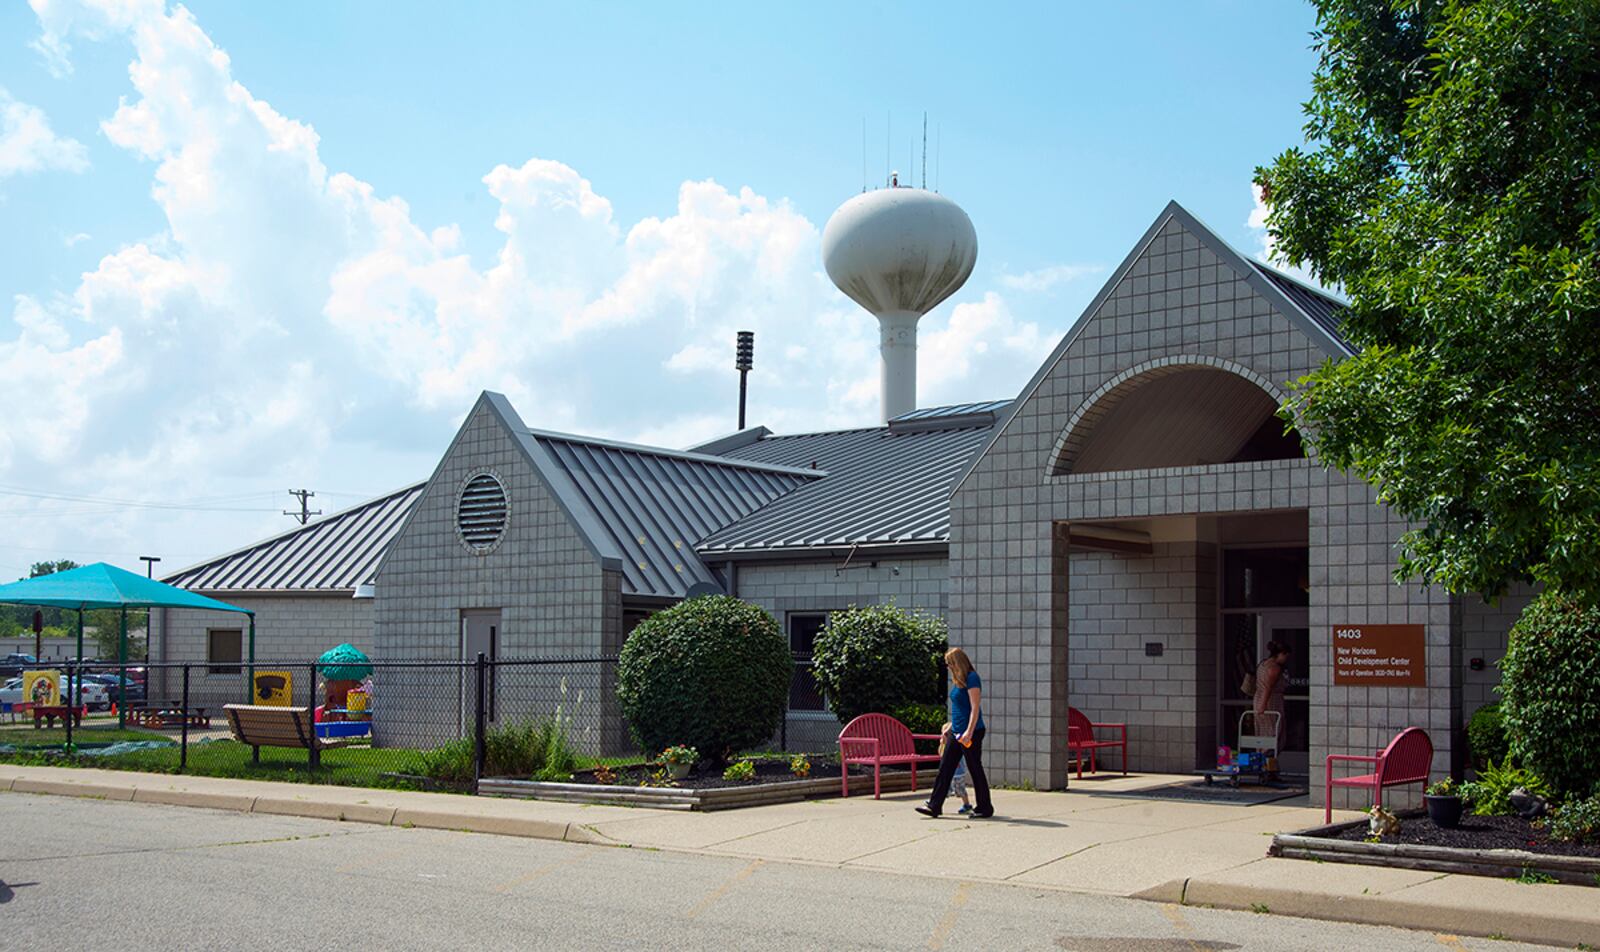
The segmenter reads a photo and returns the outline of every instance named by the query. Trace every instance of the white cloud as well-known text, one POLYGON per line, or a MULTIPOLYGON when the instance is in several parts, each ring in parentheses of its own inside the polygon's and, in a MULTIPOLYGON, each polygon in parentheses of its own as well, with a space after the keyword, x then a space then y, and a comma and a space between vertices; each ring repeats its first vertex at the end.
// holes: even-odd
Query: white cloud
POLYGON ((79 244, 92 238, 90 234, 82 232, 79 232, 63 237, 63 245, 70 248, 79 244))
POLYGON ((1027 292, 1041 292, 1048 291, 1060 285, 1071 283, 1081 278, 1097 275, 1104 271, 1104 266, 1096 264, 1059 264, 1018 274, 1007 274, 1000 276, 999 281, 1002 286, 1010 289, 1027 292))
POLYGON ((81 172, 88 167, 87 151, 83 144, 71 138, 58 136, 51 128, 47 117, 40 108, 15 100, 4 88, 0 88, 0 179, 20 174, 50 170, 81 172))
MULTIPOLYGON (((820 272, 819 228, 787 202, 706 180, 682 183, 671 215, 621 223, 610 201, 576 169, 546 157, 499 165, 483 176, 501 242, 482 267, 473 263, 456 224, 417 222, 406 202, 322 161, 319 132, 255 97, 188 10, 154 1, 32 0, 44 30, 38 44, 66 65, 71 40, 131 43, 130 92, 101 127, 111 144, 153 163, 151 196, 166 220, 162 234, 106 253, 67 295, 19 295, 8 318, 0 311, 0 379, 19 382, 0 433, 0 482, 117 497, 197 498, 287 486, 379 492, 425 476, 480 389, 505 391, 530 425, 683 446, 734 429, 737 393, 732 344, 737 329, 756 331, 756 367, 750 378, 750 420, 784 431, 870 424, 878 418, 877 330, 873 320, 837 292, 820 272)), ((1014 315, 992 292, 978 302, 949 304, 923 321, 923 404, 1011 395, 1051 348, 1052 335, 1014 315)), ((67 544, 198 555, 222 551, 286 525, 273 506, 235 515, 30 515, 40 545, 67 544)), ((0 494, 0 518, 22 517, 22 507, 0 494)))

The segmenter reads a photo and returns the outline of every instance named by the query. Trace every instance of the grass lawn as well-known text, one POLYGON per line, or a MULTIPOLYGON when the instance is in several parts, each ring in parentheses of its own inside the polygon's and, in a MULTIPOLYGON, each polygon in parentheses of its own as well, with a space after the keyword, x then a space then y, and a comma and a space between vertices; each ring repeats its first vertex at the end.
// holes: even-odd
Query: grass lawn
MULTIPOLYGON (((124 729, 93 727, 73 730, 73 741, 78 744, 105 743, 128 741, 168 740, 177 741, 176 733, 170 736, 159 733, 137 729, 124 729)), ((66 742, 66 729, 60 726, 53 728, 36 728, 26 727, 0 730, 0 745, 15 745, 19 747, 28 747, 52 745, 59 746, 66 742)))

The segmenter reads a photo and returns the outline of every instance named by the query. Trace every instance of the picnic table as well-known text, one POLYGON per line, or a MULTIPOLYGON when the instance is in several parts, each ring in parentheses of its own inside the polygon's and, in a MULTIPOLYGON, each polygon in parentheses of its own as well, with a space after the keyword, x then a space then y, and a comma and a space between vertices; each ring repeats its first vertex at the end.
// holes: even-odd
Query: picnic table
POLYGON ((87 712, 86 706, 73 707, 66 705, 44 705, 34 704, 31 708, 34 727, 39 728, 41 720, 46 721, 49 727, 54 728, 55 722, 59 717, 64 723, 70 715, 74 726, 79 726, 87 712))
POLYGON ((169 704, 143 705, 128 708, 127 718, 130 723, 147 728, 157 728, 183 726, 187 720, 188 726, 206 728, 210 727, 210 716, 206 714, 206 707, 192 706, 186 709, 176 703, 169 704))

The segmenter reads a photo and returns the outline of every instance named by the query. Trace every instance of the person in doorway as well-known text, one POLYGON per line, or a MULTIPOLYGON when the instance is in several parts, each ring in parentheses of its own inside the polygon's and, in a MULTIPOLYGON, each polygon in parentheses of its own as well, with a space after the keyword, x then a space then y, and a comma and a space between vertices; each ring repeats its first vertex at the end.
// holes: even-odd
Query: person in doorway
POLYGON ((938 817, 951 786, 958 763, 964 761, 975 793, 976 803, 972 816, 979 818, 992 817, 993 811, 989 788, 981 761, 982 744, 986 733, 986 726, 982 716, 981 680, 964 651, 959 648, 950 648, 944 658, 953 683, 949 694, 951 729, 956 741, 946 746, 928 802, 915 808, 918 812, 931 817, 938 817))
POLYGON ((1262 729, 1259 721, 1264 713, 1276 713, 1276 748, 1273 755, 1281 755, 1285 734, 1286 704, 1285 698, 1289 680, 1287 667, 1291 649, 1285 644, 1274 640, 1267 643, 1267 656, 1257 667, 1255 674, 1255 692, 1253 702, 1253 712, 1258 720, 1257 733, 1262 729))

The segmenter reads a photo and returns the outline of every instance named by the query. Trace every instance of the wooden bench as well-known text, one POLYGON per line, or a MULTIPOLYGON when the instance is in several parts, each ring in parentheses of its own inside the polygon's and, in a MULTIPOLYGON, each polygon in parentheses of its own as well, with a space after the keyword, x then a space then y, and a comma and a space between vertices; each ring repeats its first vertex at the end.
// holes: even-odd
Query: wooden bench
POLYGON ((1325 823, 1331 823, 1334 788, 1339 787, 1365 788, 1372 791, 1374 806, 1382 808, 1384 788, 1417 783, 1426 789, 1431 771, 1433 748, 1430 738, 1422 728, 1408 727, 1399 733, 1386 748, 1372 756, 1356 755, 1328 755, 1325 764, 1325 823), (1373 765, 1372 773, 1338 778, 1333 777, 1335 761, 1365 763, 1373 765))
POLYGON ((1091 772, 1098 772, 1097 750, 1120 748, 1122 773, 1127 775, 1127 735, 1125 723, 1111 723, 1091 722, 1087 716, 1075 708, 1068 707, 1068 736, 1067 749, 1076 764, 1079 779, 1083 778, 1083 763, 1086 753, 1091 765, 1091 772), (1096 729, 1116 729, 1119 733, 1117 740, 1097 738, 1096 729))
POLYGON ((320 752, 324 749, 346 746, 347 741, 330 741, 317 737, 310 709, 306 707, 293 707, 229 704, 224 707, 233 735, 237 741, 252 746, 252 764, 260 764, 259 749, 263 746, 307 749, 312 768, 320 767, 320 752))
POLYGON ((851 764, 872 765, 874 774, 874 798, 881 798, 881 766, 907 764, 911 767, 911 790, 916 791, 917 763, 939 763, 939 754, 918 754, 915 750, 915 740, 940 740, 941 734, 914 734, 902 723, 886 714, 870 713, 859 716, 847 724, 839 736, 842 796, 848 797, 848 768, 851 764))

